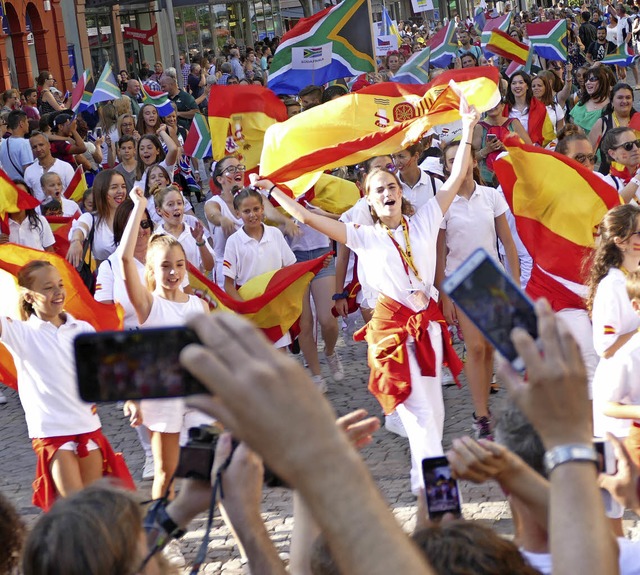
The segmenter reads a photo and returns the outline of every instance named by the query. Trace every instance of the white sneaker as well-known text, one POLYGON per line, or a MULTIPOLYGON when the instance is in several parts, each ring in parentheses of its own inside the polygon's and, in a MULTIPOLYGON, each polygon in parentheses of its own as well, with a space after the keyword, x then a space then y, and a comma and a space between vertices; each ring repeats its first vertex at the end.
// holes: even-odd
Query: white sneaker
POLYGON ((4 405, 7 404, 8 401, 6 397, 3 393, 4 392, 0 391, 0 405, 4 405))
POLYGON ((177 567, 181 567, 185 566, 186 562, 181 550, 179 542, 177 540, 173 539, 165 546, 162 552, 166 560, 172 565, 177 567))
POLYGON ((441 385, 444 387, 449 387, 455 385, 455 381, 453 375, 449 369, 444 367, 442 368, 441 385))
POLYGON ((395 411, 388 415, 385 416, 385 429, 390 432, 403 437, 408 438, 407 432, 406 432, 400 417, 396 411, 395 411))
POLYGON ((145 461, 142 473, 142 479, 145 480, 154 479, 154 463, 153 456, 150 455, 145 457, 145 461))
POLYGON ((339 382, 343 380, 345 375, 343 369, 342 363, 338 355, 335 351, 334 354, 330 356, 325 354, 325 358, 332 374, 334 381, 339 382))
POLYGON ((323 394, 327 392, 327 385, 322 375, 312 375, 312 380, 313 382, 319 390, 323 394))

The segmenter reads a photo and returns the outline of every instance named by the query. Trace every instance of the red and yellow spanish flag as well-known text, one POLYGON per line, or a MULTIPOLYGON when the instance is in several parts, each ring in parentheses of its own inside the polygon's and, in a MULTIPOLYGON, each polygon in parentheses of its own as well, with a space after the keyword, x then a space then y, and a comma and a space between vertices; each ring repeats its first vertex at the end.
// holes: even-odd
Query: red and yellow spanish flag
POLYGON ((628 127, 633 129, 636 133, 636 136, 640 138, 640 114, 636 112, 631 116, 631 118, 629 122, 628 127))
POLYGON ((73 221, 80 216, 46 216, 46 219, 50 225, 55 239, 54 249, 57 254, 65 257, 68 251, 70 242, 69 242, 68 237, 73 221))
POLYGON ((459 119, 460 90, 470 104, 483 111, 493 108, 500 101, 498 69, 492 66, 444 72, 427 85, 406 85, 389 82, 376 84, 313 108, 282 123, 273 125, 266 132, 260 164, 260 173, 279 184, 286 185, 298 196, 314 184, 322 172, 340 166, 357 164, 371 157, 394 153, 419 140, 428 129, 435 125, 448 123, 459 119), (451 80, 456 83, 456 87, 450 85, 451 80))
POLYGON ((505 143, 508 154, 494 162, 494 169, 516 221, 518 235, 534 260, 534 270, 526 291, 535 299, 544 295, 556 310, 565 307, 583 307, 584 283, 582 263, 592 252, 598 227, 606 212, 621 203, 617 191, 592 172, 574 160, 551 151, 535 146, 523 144, 516 138, 510 138, 505 143))
POLYGON ((228 155, 236 155, 249 170, 259 165, 265 131, 273 124, 287 120, 287 111, 285 105, 271 90, 258 85, 224 86, 213 85, 211 89, 209 99, 208 118, 211 137, 213 158, 217 161, 228 155))
POLYGON ((194 289, 194 293, 206 301, 212 310, 228 310, 245 316, 264 332, 271 341, 276 342, 295 324, 302 311, 302 298, 306 287, 323 266, 326 255, 310 261, 297 263, 282 269, 262 274, 251 279, 238 290, 244 301, 239 301, 234 299, 189 264, 189 274, 190 286, 194 289))
MULTIPOLYGON (((124 311, 119 304, 102 304, 94 299, 82 281, 76 270, 62 257, 54 253, 41 251, 14 244, 2 244, 0 248, 0 268, 17 278, 17 274, 22 267, 33 260, 44 260, 53 264, 61 275, 65 286, 66 294, 65 310, 78 319, 88 322, 98 331, 119 330, 123 328, 124 311)), ((0 371, 0 381, 13 387, 16 381, 15 368, 12 360, 10 364, 5 364, 4 359, 8 353, 4 349, 0 354, 0 359, 3 367, 0 371)))
POLYGON ((513 37, 508 33, 498 29, 491 30, 490 38, 485 49, 495 54, 523 65, 526 63, 529 51, 529 46, 513 37))
POLYGON ((545 105, 536 98, 532 98, 529 108, 529 115, 528 132, 533 143, 545 147, 556 138, 555 127, 552 122, 547 109, 545 105))
POLYGON ((13 182, 4 171, 0 170, 0 232, 9 234, 9 228, 7 220, 9 213, 14 213, 29 209, 34 209, 41 204, 38 200, 23 190, 15 186, 13 182))
POLYGON ((78 202, 82 201, 84 194, 88 188, 83 170, 80 165, 76 170, 67 188, 64 193, 65 198, 78 202))

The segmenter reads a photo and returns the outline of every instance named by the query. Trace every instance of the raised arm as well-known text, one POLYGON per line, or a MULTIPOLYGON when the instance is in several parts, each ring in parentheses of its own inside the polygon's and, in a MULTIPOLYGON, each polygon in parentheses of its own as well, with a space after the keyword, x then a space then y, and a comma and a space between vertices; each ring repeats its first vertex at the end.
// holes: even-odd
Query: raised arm
POLYGON ((167 150, 165 158, 165 162, 169 165, 174 165, 178 159, 178 155, 179 147, 168 132, 165 124, 161 124, 159 128, 157 129, 156 134, 164 142, 167 147, 167 150))
POLYGON ((153 296, 146 286, 141 282, 135 260, 134 254, 139 227, 143 216, 147 201, 141 188, 136 187, 129 193, 134 204, 134 208, 128 219, 121 242, 123 249, 121 256, 121 261, 123 277, 128 296, 136 312, 138 319, 141 324, 147 320, 153 303, 153 296))
POLYGON ((266 192, 276 200, 284 210, 288 212, 291 216, 300 222, 306 224, 334 240, 344 244, 347 240, 345 224, 328 217, 320 215, 307 209, 281 191, 278 187, 269 180, 263 179, 255 182, 254 185, 266 192))
POLYGON ((473 105, 466 112, 462 108, 466 106, 466 103, 461 104, 461 113, 463 126, 463 130, 459 147, 456 153, 451 170, 451 174, 436 194, 436 198, 444 215, 453 201, 461 185, 466 177, 468 168, 471 161, 471 151, 474 128, 479 119, 479 114, 473 105))

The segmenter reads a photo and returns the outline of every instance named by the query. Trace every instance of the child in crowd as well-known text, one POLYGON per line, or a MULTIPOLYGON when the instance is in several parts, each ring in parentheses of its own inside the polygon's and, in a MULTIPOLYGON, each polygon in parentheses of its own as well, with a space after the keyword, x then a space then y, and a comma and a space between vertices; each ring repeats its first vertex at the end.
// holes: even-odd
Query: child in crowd
POLYGON ((185 203, 184 196, 174 184, 157 190, 154 195, 155 208, 162 220, 156 231, 157 234, 165 234, 170 235, 180 242, 185 251, 188 261, 200 271, 204 273, 210 273, 214 267, 213 249, 208 245, 209 234, 196 216, 184 214, 185 203))
MULTIPOLYGON (((597 370, 593 383, 594 433, 597 437, 606 437, 606 432, 614 433, 618 438, 625 438, 625 444, 636 465, 640 465, 640 383, 637 376, 640 368, 640 334, 636 331, 626 344, 610 359, 606 363, 606 373, 602 370, 597 370)), ((635 271, 626 276, 626 289, 633 309, 636 316, 640 315, 640 271, 635 271)))
POLYGON ((0 339, 12 354, 17 370, 20 399, 25 412, 29 436, 38 459, 34 484, 33 503, 46 510, 52 505, 56 497, 65 497, 107 474, 117 475, 130 487, 135 487, 124 462, 118 459, 101 430, 101 423, 94 406, 81 400, 77 390, 73 342, 77 334, 95 331, 90 324, 76 319, 64 310, 66 292, 60 273, 50 262, 35 260, 22 267, 18 275, 18 283, 21 288, 20 303, 21 321, 0 317, 0 339))
POLYGON ((62 208, 62 213, 60 215, 67 217, 72 216, 81 215, 81 211, 77 203, 64 197, 62 180, 58 174, 54 172, 46 172, 41 176, 40 183, 43 191, 45 195, 45 199, 43 203, 42 210, 52 200, 59 202, 62 208))
MULTIPOLYGON (((243 226, 227 239, 224 254, 223 272, 225 277, 224 286, 225 291, 236 300, 243 300, 237 289, 254 277, 267 272, 277 270, 296 263, 296 258, 280 230, 272 226, 263 225, 264 211, 263 197, 259 192, 250 188, 245 188, 235 195, 233 202, 237 216, 242 220, 243 226)), ((283 348, 291 343, 291 336, 287 333, 275 343, 276 347, 283 348)))

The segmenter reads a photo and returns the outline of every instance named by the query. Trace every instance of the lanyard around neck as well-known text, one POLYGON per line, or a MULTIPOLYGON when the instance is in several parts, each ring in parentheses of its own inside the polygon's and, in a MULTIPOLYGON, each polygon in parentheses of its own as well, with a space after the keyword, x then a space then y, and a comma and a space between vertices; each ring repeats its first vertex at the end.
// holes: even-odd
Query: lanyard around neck
POLYGON ((408 224, 403 216, 401 223, 406 246, 406 251, 401 247, 393 235, 393 232, 384 224, 382 224, 386 232, 400 256, 402 261, 405 272, 411 280, 409 272, 410 268, 418 281, 422 282, 416 266, 413 260, 409 235, 408 224))

